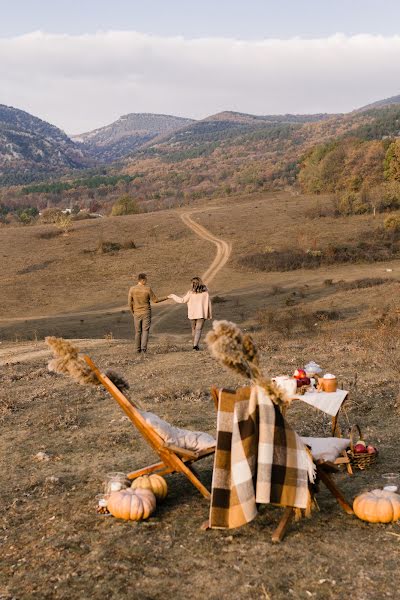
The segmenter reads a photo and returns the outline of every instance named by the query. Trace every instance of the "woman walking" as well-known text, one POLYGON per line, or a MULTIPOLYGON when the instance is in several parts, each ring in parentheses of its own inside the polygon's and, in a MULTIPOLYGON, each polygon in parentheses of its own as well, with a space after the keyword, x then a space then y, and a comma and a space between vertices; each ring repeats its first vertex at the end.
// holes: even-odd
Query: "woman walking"
POLYGON ((199 350, 199 343, 205 320, 212 318, 211 303, 208 290, 206 286, 202 281, 200 277, 193 277, 191 281, 191 289, 182 297, 172 294, 167 297, 178 303, 187 303, 188 307, 188 317, 191 321, 193 344, 193 349, 197 351, 199 350))

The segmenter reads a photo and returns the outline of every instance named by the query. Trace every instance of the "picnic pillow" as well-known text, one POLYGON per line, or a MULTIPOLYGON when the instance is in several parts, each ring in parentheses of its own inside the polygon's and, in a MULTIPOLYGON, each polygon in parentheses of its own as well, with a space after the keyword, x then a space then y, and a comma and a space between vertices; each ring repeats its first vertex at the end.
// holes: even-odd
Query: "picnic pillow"
POLYGON ((350 439, 331 437, 324 438, 308 437, 301 437, 302 442, 310 447, 312 455, 314 460, 321 460, 334 462, 337 457, 350 446, 350 439))
POLYGON ((216 442, 212 436, 204 432, 192 431, 175 427, 171 425, 153 413, 145 411, 139 411, 146 421, 158 434, 166 444, 172 444, 184 449, 195 451, 197 452, 215 446, 216 442))

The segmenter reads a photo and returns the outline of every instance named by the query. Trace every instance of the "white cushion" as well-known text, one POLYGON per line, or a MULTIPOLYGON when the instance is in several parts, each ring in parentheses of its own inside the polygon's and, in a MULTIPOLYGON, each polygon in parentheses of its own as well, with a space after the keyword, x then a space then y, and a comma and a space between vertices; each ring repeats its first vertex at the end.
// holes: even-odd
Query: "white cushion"
POLYGON ((171 425, 153 413, 144 411, 140 411, 146 421, 159 435, 165 443, 174 445, 184 449, 191 450, 196 452, 207 449, 216 445, 216 440, 210 435, 203 432, 195 432, 188 430, 178 428, 171 425))
POLYGON ((308 437, 301 437, 302 441, 311 448, 311 452, 314 459, 334 462, 340 455, 340 454, 350 446, 350 439, 333 437, 324 438, 308 437))

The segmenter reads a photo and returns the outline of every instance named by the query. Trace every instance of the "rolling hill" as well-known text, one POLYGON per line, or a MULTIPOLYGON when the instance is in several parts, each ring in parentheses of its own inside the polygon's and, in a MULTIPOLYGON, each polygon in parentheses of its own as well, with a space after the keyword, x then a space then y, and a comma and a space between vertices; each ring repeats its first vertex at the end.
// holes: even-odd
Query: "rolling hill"
POLYGON ((116 121, 106 126, 80 135, 72 136, 72 140, 80 144, 85 152, 101 162, 110 163, 130 154, 158 136, 177 130, 195 122, 189 119, 168 115, 145 113, 132 113, 122 116, 116 121))
POLYGON ((390 107, 394 105, 399 105, 400 103, 400 95, 396 95, 385 99, 379 100, 364 106, 358 109, 357 108, 357 112, 366 111, 373 109, 378 109, 390 107))
POLYGON ((62 172, 89 167, 92 162, 82 151, 65 133, 56 127, 24 111, 0 104, 0 183, 10 185, 29 182, 62 172))

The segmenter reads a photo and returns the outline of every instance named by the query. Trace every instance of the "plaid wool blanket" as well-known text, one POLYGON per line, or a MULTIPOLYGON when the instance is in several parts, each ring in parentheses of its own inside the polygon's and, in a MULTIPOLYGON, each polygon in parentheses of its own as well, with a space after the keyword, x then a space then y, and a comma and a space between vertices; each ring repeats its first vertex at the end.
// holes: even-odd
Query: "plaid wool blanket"
POLYGON ((257 503, 271 503, 284 506, 306 509, 310 499, 308 483, 314 480, 315 467, 310 453, 296 433, 288 424, 283 417, 278 406, 272 402, 263 388, 254 385, 251 390, 244 388, 236 393, 220 390, 217 424, 217 444, 214 464, 209 525, 215 528, 231 528, 240 526, 252 520, 257 514, 257 503))

